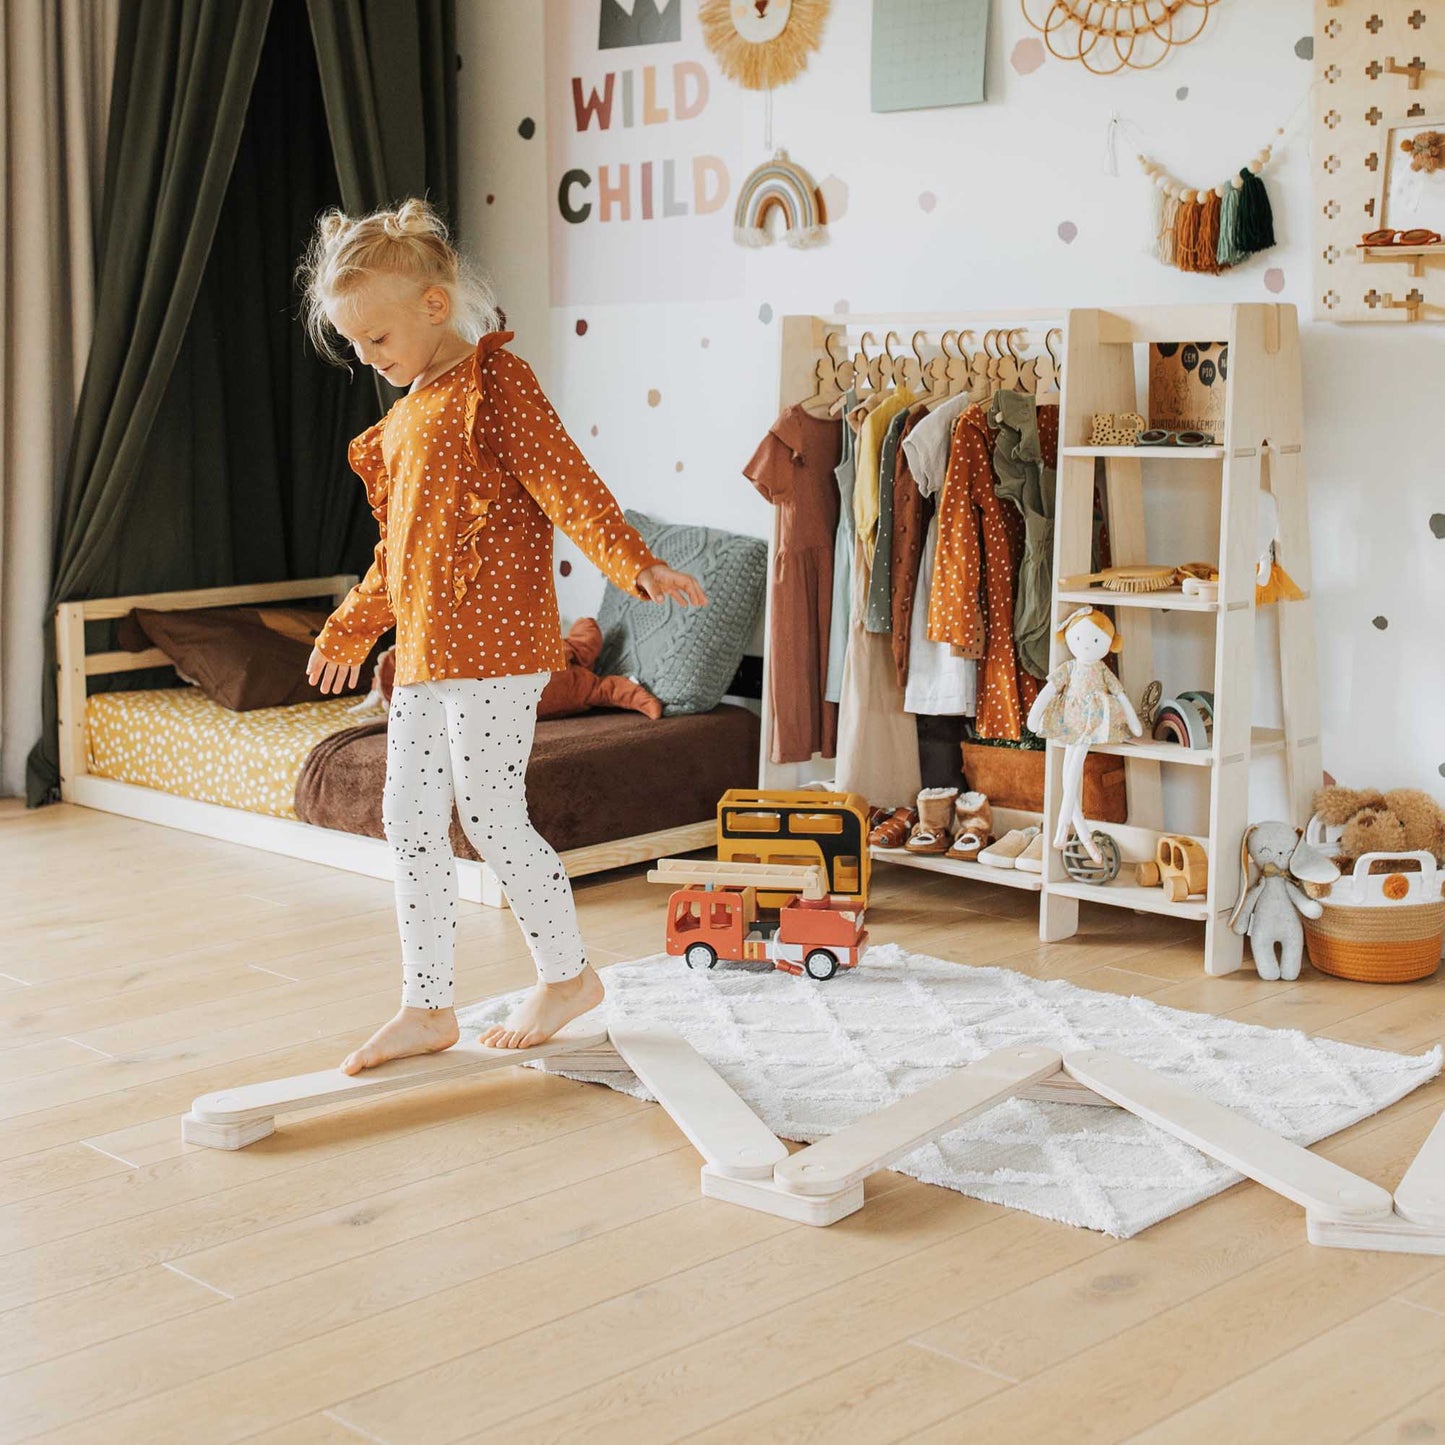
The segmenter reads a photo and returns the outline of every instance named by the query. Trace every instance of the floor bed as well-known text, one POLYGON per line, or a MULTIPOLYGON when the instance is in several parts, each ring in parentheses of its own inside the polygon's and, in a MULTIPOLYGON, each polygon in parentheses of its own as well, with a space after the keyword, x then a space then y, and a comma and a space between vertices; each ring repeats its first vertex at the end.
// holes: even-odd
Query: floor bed
MULTIPOLYGON (((378 712, 357 711, 354 696, 237 714, 215 704, 191 687, 85 694, 88 676, 169 665, 160 651, 86 653, 85 622, 124 616, 134 607, 171 609, 230 606, 344 596, 356 579, 338 576, 289 582, 79 601, 56 609, 62 799, 379 878, 391 878, 390 849, 381 833, 378 779, 384 775, 385 734, 378 712), (346 753, 332 781, 342 793, 347 770, 354 790, 361 769, 368 807, 351 809, 344 829, 301 820, 296 811, 297 780, 308 757, 321 741, 340 742, 342 729, 350 729, 346 753)), ((750 709, 726 705, 707 715, 650 721, 633 714, 603 713, 541 722, 527 781, 534 819, 573 877, 714 845, 716 799, 727 786, 755 786, 758 721, 750 709)), ((498 880, 454 827, 460 894, 471 901, 506 906, 498 880)))

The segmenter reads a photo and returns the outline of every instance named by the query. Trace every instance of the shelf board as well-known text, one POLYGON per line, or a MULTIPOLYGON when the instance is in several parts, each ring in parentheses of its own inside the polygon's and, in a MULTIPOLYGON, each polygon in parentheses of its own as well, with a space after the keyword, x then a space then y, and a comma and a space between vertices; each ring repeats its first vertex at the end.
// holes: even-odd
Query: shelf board
POLYGON ((1082 883, 1067 879, 1048 884, 1052 894, 1194 921, 1205 921, 1209 915, 1208 901, 1202 897, 1194 897, 1179 903, 1172 902, 1160 887, 1145 888, 1132 881, 1132 865, 1126 864, 1124 872, 1111 884, 1082 883))
MULTIPOLYGON (((1212 766, 1218 761, 1214 749, 1194 749, 1178 744, 1150 739, 1124 743, 1091 745, 1091 752, 1123 757, 1130 757, 1172 764, 1203 767, 1212 766)), ((1254 728, 1252 732, 1250 750, 1252 755, 1258 756, 1284 750, 1284 735, 1281 729, 1254 728)))
POLYGON ((1121 606, 1199 612, 1218 612, 1221 603, 1184 595, 1178 587, 1151 592, 1116 592, 1097 587, 1056 591, 1054 599, 1059 602, 1083 603, 1095 606, 1121 606))
POLYGON ((1170 446, 1135 446, 1065 447, 1060 450, 1065 457, 1147 458, 1152 459, 1222 459, 1226 453, 1223 445, 1192 447, 1170 446))
POLYGON ((904 849, 894 850, 870 845, 870 855, 875 861, 880 860, 904 866, 967 878, 982 882, 1037 892, 1042 889, 1042 874, 1014 868, 1000 868, 940 855, 912 853, 904 849))

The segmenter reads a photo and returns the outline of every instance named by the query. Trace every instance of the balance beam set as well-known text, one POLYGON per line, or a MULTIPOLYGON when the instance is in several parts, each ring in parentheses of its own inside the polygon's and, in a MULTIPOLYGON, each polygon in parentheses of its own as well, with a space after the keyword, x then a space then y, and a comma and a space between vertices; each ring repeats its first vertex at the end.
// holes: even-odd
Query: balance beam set
POLYGON ((796 1152, 790 1152, 703 1057, 676 1032, 662 1025, 610 1030, 589 1029, 583 1018, 545 1044, 525 1050, 495 1049, 466 1040, 438 1053, 395 1060, 354 1076, 332 1069, 199 1096, 181 1122, 184 1142, 219 1149, 240 1149, 273 1133, 277 1114, 365 1098, 540 1060, 544 1071, 632 1072, 658 1100, 703 1159, 702 1195, 810 1225, 829 1225, 864 1207, 863 1180, 909 1152, 1010 1097, 1124 1108, 1304 1208, 1308 1241, 1330 1247, 1445 1255, 1445 1116, 1437 1123, 1394 1194, 1139 1064, 1104 1049, 1061 1054, 1042 1045, 1001 1049, 796 1152))

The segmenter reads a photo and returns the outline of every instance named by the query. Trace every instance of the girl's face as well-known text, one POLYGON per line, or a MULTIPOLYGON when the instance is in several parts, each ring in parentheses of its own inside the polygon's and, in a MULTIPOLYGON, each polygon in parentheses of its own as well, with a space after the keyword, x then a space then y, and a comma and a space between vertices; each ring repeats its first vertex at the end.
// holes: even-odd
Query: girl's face
POLYGON ((460 341, 450 324, 450 297, 440 285, 419 289, 415 282, 396 277, 364 284, 327 308, 327 314, 339 334, 350 343, 358 359, 375 370, 394 386, 405 388, 427 372, 440 356, 455 348, 460 341))

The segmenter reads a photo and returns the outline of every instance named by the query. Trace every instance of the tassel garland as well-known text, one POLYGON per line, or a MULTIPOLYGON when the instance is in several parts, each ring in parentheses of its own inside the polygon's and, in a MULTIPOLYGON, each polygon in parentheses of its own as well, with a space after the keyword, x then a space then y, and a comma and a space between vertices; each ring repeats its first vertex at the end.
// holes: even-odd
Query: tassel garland
POLYGON ((1162 262, 1184 271, 1216 274, 1276 244, 1269 197, 1260 175, 1271 157, 1272 147, 1267 145, 1235 177, 1211 189, 1195 190, 1184 186, 1146 156, 1138 156, 1142 168, 1152 184, 1151 217, 1153 236, 1147 249, 1162 262))

